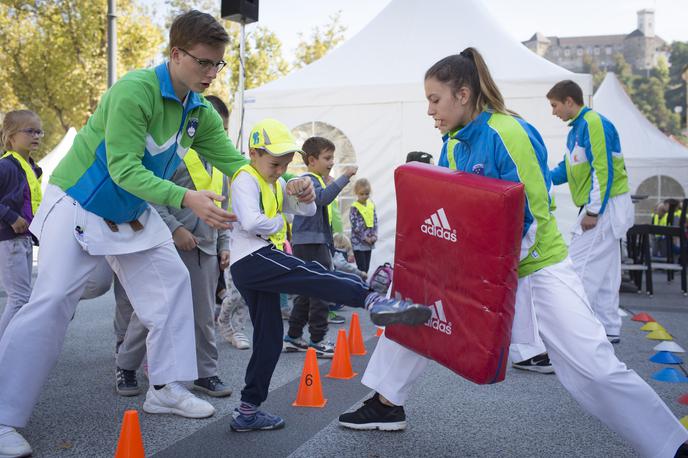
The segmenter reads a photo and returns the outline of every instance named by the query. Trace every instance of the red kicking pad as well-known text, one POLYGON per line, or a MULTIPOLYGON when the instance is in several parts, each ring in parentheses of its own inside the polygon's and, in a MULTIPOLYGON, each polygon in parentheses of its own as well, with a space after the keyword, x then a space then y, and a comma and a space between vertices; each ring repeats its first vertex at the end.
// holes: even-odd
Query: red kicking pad
POLYGON ((397 203, 397 219, 393 292, 416 302, 431 305, 434 316, 422 326, 390 325, 384 330, 387 337, 420 354, 436 361, 465 378, 479 384, 497 383, 505 378, 514 311, 515 295, 518 283, 518 267, 524 215, 524 189, 522 184, 489 178, 419 163, 412 163, 397 168, 395 172, 397 203))

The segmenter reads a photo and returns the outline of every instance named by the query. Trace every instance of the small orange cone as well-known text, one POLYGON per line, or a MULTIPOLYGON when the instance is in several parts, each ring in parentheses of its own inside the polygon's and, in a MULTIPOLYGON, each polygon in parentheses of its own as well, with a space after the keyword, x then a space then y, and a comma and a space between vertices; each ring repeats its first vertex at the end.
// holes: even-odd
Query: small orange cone
POLYGON ((678 398, 678 402, 685 405, 688 405, 688 393, 687 393, 678 398))
POLYGON ((348 341, 349 349, 351 355, 361 356, 367 354, 361 332, 358 314, 354 312, 352 315, 349 333, 349 337, 348 341))
POLYGON ((652 322, 656 321, 652 316, 644 312, 634 315, 631 319, 631 320, 636 321, 648 323, 646 322, 652 322))
POLYGON ((124 414, 121 431, 115 455, 115 458, 145 458, 143 443, 138 416, 137 410, 127 410, 124 414))
POLYGON ((384 328, 378 327, 377 328, 375 336, 378 337, 382 336, 384 332, 384 328))
POLYGON ((299 407, 316 407, 321 408, 325 406, 327 401, 323 396, 322 388, 315 349, 309 348, 306 353, 306 356, 296 400, 291 405, 299 407))
POLYGON ((350 379, 358 375, 352 369, 349 351, 347 343, 346 332, 343 328, 338 331, 338 336, 336 344, 334 356, 332 360, 331 368, 330 372, 325 376, 329 378, 340 379, 350 379))

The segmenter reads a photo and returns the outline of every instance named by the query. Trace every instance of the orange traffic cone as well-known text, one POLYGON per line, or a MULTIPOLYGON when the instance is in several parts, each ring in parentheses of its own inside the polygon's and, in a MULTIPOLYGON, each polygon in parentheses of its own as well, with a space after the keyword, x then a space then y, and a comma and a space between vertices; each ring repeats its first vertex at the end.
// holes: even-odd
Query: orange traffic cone
POLYGON ((685 405, 688 405, 688 393, 687 393, 678 398, 678 402, 685 405))
POLYGON ((376 332, 375 337, 379 337, 382 336, 384 332, 384 328, 378 327, 377 328, 376 332))
POLYGON ((346 332, 343 328, 338 331, 338 336, 336 344, 334 356, 332 362, 330 372, 325 376, 329 378, 340 379, 350 379, 358 375, 352 369, 349 351, 347 344, 346 332))
POLYGON ((322 388, 315 349, 309 348, 306 353, 304 366, 296 399, 291 405, 301 407, 324 407, 327 401, 323 396, 322 388))
POLYGON ((143 444, 137 410, 127 410, 124 414, 121 431, 115 455, 115 458, 145 458, 145 454, 143 444))
POLYGON ((349 333, 349 337, 348 342, 350 354, 359 356, 367 354, 365 347, 360 327, 358 314, 354 312, 352 315, 349 333))

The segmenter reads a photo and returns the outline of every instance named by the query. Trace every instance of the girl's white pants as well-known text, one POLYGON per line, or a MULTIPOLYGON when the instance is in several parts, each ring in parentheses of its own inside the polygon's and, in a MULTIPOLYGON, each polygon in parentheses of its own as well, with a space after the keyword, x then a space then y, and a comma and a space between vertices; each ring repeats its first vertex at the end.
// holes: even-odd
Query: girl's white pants
MULTIPOLYGON (((602 326, 589 307, 582 284, 569 259, 541 270, 519 280, 515 307, 533 306, 540 335, 561 383, 585 410, 594 415, 621 436, 644 457, 672 458, 681 443, 688 440, 688 432, 650 386, 618 360, 602 326)), ((378 392, 396 405, 404 405, 413 382, 421 375, 429 360, 382 336, 372 356, 362 380, 363 384, 378 392)))

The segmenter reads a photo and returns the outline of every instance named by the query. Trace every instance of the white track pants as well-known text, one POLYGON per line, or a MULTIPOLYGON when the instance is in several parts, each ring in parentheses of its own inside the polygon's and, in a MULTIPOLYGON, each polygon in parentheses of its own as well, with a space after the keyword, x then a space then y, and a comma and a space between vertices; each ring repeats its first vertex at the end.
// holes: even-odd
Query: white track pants
POLYGON ((593 229, 583 232, 580 228, 580 221, 583 215, 579 216, 577 226, 572 233, 569 253, 575 269, 581 279, 590 304, 595 314, 603 325, 608 335, 620 335, 621 327, 621 318, 618 313, 619 303, 619 291, 621 280, 621 267, 620 240, 633 223, 633 209, 629 194, 623 194, 609 199, 606 210, 598 219, 597 225, 593 229))
MULTIPOLYGON (((618 360, 602 326, 590 309, 580 280, 568 259, 561 263, 548 267, 519 280, 516 302, 532 301, 537 319, 540 333, 557 376, 561 383, 585 410, 594 415, 622 437, 644 457, 671 458, 682 443, 688 439, 688 432, 648 384, 618 360)), ((362 380, 363 384, 375 390, 395 404, 403 405, 407 399, 409 388, 424 370, 429 360, 382 336, 375 349, 362 380)))
MULTIPOLYGON (((150 384, 163 384, 175 381, 194 380, 197 376, 194 330, 194 322, 189 275, 171 241, 142 251, 114 256, 92 256, 85 251, 73 236, 76 206, 70 198, 63 198, 52 206, 46 218, 40 238, 41 245, 37 279, 29 302, 20 309, 10 323, 0 341, 0 424, 18 427, 25 426, 49 375, 59 356, 68 326, 92 273, 105 258, 121 281, 140 319, 150 331, 147 342, 149 362, 157 371, 150 376, 150 384)), ((146 236, 146 227, 140 234, 146 236)))

